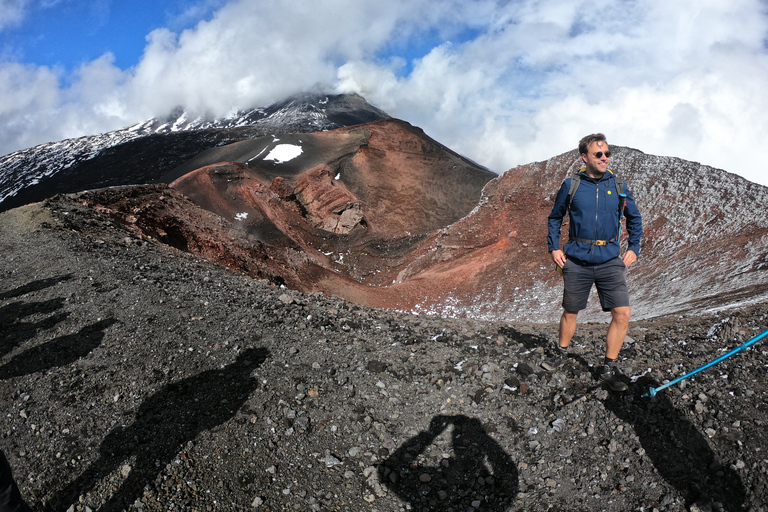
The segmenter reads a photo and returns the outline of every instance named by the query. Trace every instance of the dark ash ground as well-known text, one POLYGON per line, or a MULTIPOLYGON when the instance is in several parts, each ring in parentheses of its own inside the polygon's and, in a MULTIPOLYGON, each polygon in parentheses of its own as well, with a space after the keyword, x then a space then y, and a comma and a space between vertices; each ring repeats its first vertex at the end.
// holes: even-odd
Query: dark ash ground
POLYGON ((756 345, 650 399, 642 396, 649 388, 710 361, 768 328, 768 304, 705 318, 687 317, 632 324, 621 367, 635 380, 626 394, 609 393, 592 375, 602 355, 604 324, 581 325, 575 341, 575 355, 563 369, 549 374, 540 367, 556 326, 505 324, 415 316, 360 307, 337 298, 296 293, 223 270, 203 260, 131 236, 67 197, 43 205, 13 210, 0 215, 0 357, 0 446, 6 453, 24 495, 36 510, 230 511, 239 510, 439 511, 605 510, 610 511, 765 510, 768 499, 768 388, 765 377, 768 345, 756 345))

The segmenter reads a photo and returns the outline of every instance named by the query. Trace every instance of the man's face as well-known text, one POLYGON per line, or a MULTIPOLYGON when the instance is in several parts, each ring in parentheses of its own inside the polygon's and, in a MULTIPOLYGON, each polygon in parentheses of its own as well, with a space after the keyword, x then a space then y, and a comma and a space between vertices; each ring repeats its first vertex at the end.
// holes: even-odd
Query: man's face
POLYGON ((582 158, 586 165, 587 174, 598 175, 604 174, 608 170, 609 157, 605 154, 610 151, 607 143, 603 141, 596 141, 588 145, 588 154, 581 154, 582 158))

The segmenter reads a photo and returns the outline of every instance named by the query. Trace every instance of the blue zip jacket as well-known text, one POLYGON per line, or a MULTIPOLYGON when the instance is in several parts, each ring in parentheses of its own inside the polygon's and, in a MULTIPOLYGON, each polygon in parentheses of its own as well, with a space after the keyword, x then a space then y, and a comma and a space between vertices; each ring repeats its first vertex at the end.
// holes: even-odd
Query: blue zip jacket
MULTIPOLYGON (((547 244, 550 252, 559 248, 561 226, 566 213, 570 213, 569 240, 562 249, 567 257, 582 265, 598 265, 621 256, 619 230, 619 199, 613 173, 609 170, 598 180, 591 178, 583 170, 577 174, 581 177, 581 182, 572 199, 569 212, 567 198, 572 179, 568 178, 563 182, 557 194, 553 208, 548 218, 548 229, 547 244), (575 241, 574 238, 610 241, 605 245, 597 245, 586 242, 575 241)), ((639 255, 642 232, 642 217, 626 183, 624 192, 626 196, 624 214, 628 236, 628 249, 639 255)))

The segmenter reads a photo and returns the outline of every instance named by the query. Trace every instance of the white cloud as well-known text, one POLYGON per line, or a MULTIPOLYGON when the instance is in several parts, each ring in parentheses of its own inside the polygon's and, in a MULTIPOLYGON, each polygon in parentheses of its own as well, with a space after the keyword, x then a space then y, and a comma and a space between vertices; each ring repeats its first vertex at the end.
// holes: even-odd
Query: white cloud
MULTIPOLYGON (((768 186, 768 175, 761 167, 768 157, 761 135, 767 132, 768 70, 768 16, 761 0, 704 0, 697 2, 590 0, 451 1, 439 0, 393 0, 389 2, 241 0, 228 3, 192 28, 179 32, 161 28, 148 35, 143 57, 132 69, 118 70, 109 54, 80 68, 72 76, 62 76, 62 71, 14 63, 0 64, 0 128, 0 153, 38 142, 112 129, 167 112, 177 105, 222 116, 235 107, 263 105, 300 91, 320 89, 358 92, 375 105, 418 126, 440 142, 497 171, 571 150, 584 133, 604 131, 612 143, 634 147, 649 153, 676 156, 723 168, 768 186), (409 63, 409 43, 424 44, 438 41, 409 63)), ((199 4, 206 13, 220 0, 208 0, 199 4)), ((0 6, 24 6, 23 1, 0 0, 0 6)))
POLYGON ((39 143, 40 132, 49 132, 49 118, 62 102, 58 76, 56 72, 46 67, 36 67, 12 63, 0 66, 0 96, 3 100, 0 104, 0 120, 2 120, 2 138, 15 149, 39 143))
POLYGON ((475 41, 449 50, 439 49, 421 60, 410 77, 394 81, 390 71, 383 67, 378 71, 369 64, 351 64, 339 69, 340 83, 345 87, 360 81, 361 90, 372 103, 391 106, 389 112, 419 125, 438 140, 497 171, 535 160, 541 160, 573 148, 583 134, 603 130, 614 143, 634 147, 650 153, 676 156, 723 168, 768 186, 768 175, 762 167, 768 155, 762 141, 768 122, 763 114, 768 106, 768 57, 763 43, 768 32, 768 23, 758 1, 674 5, 663 2, 643 2, 643 10, 632 11, 635 2, 604 2, 589 10, 586 3, 552 1, 520 3, 498 13, 500 21, 475 41), (377 75, 383 85, 380 95, 375 86, 377 75), (734 26, 733 19, 745 20, 744 26, 734 26))
POLYGON ((0 31, 10 26, 16 25, 24 18, 25 10, 28 0, 0 0, 0 31))

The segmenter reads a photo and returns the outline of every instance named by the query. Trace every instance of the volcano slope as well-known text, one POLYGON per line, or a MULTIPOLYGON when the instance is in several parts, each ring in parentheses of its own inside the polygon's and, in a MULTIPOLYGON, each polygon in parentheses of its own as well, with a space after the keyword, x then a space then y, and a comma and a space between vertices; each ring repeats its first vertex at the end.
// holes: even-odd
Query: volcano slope
POLYGON ((390 284, 396 281, 400 270, 417 255, 421 240, 469 214, 480 200, 483 187, 496 176, 432 140, 419 129, 399 120, 387 120, 324 132, 267 137, 211 149, 167 175, 171 186, 133 187, 100 190, 81 196, 84 202, 142 236, 148 236, 175 247, 201 255, 227 267, 303 291, 322 291, 372 306, 401 307, 407 294, 390 284), (281 156, 280 151, 294 152, 291 157, 281 156))
POLYGON ((502 511, 555 510, 761 511, 768 500, 768 391, 765 378, 768 351, 759 344, 648 399, 642 396, 651 386, 705 363, 763 330, 768 322, 768 307, 755 306, 726 314, 678 317, 632 323, 621 366, 633 378, 628 393, 614 395, 596 383, 593 371, 602 354, 604 324, 581 325, 574 343, 574 355, 562 369, 549 374, 540 367, 556 326, 420 316, 356 305, 339 297, 293 291, 263 279, 251 278, 151 239, 89 206, 88 194, 60 197, 0 214, 0 408, 0 448, 7 454, 22 492, 36 510, 229 511, 251 510, 502 511))
MULTIPOLYGON (((210 149, 166 174, 170 186, 134 187, 100 190, 81 196, 84 202, 138 234, 205 257, 231 269, 306 292, 322 292, 368 306, 444 316, 459 316, 498 321, 554 322, 559 317, 562 282, 545 248, 546 221, 561 181, 578 169, 580 159, 575 150, 543 162, 520 166, 498 176, 459 156, 404 121, 389 119, 325 132, 264 137, 210 149)), ((628 274, 635 318, 645 319, 674 314, 698 314, 765 302, 768 298, 768 189, 719 170, 678 159, 653 156, 614 145, 613 169, 628 182, 645 220, 640 258, 628 274)), ((581 320, 607 321, 595 299, 581 320)))

